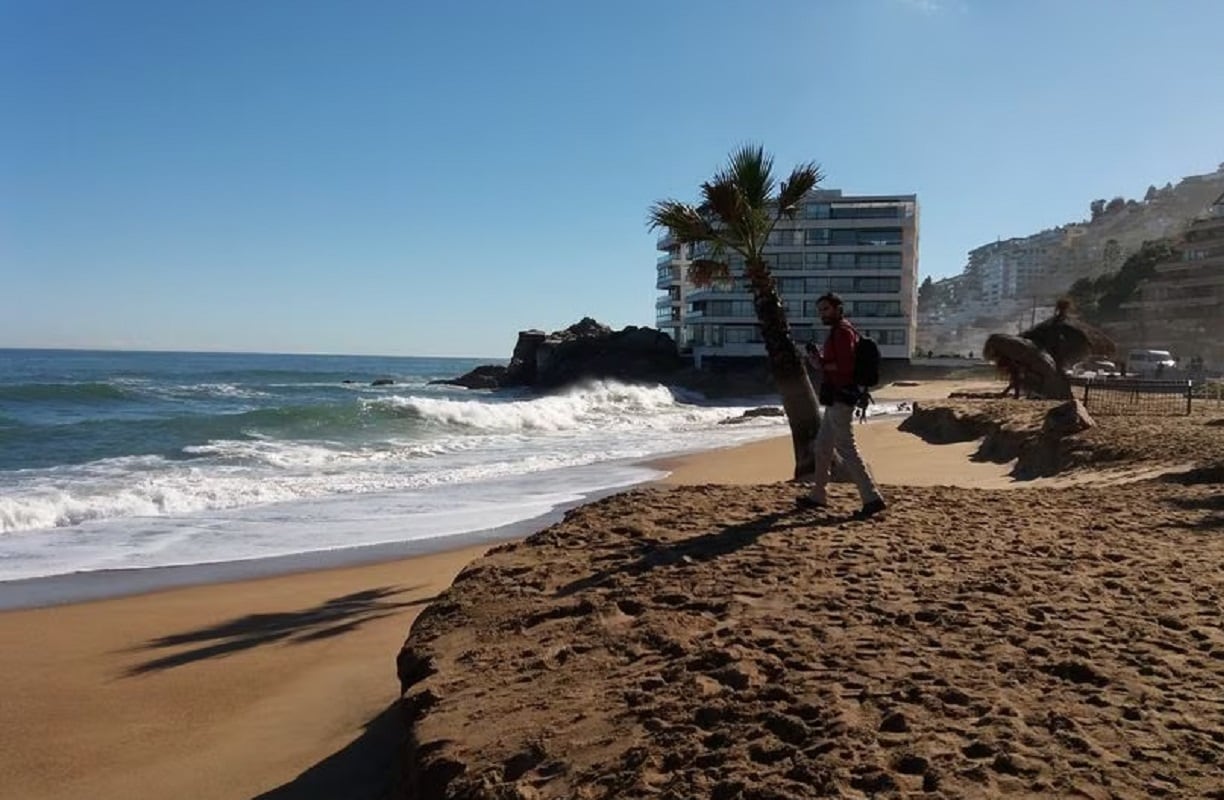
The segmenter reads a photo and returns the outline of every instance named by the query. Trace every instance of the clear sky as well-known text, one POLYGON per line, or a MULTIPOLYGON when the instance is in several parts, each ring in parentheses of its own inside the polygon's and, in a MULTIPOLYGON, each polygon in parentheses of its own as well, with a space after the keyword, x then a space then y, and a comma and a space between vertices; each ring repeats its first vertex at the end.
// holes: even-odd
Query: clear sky
POLYGON ((557 329, 588 315, 615 326, 654 324, 655 239, 644 226, 649 202, 668 196, 688 199, 739 142, 761 141, 784 167, 813 158, 825 168, 827 186, 855 193, 916 192, 922 205, 920 271, 937 277, 959 273, 972 246, 1084 217, 1093 197, 1141 197, 1147 186, 1213 170, 1224 158, 1224 3, 1219 0, 681 0, 422 2, 403 0, 207 0, 0 0, 0 346, 190 349, 508 357, 519 328, 557 329))

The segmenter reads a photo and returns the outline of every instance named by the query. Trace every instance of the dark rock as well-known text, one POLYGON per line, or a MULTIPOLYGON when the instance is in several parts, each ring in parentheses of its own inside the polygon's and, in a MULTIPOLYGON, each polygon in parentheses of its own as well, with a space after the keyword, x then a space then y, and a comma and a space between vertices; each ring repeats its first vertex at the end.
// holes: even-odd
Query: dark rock
POLYGON ((547 336, 543 331, 533 329, 519 332, 518 336, 507 371, 501 382, 502 387, 527 386, 534 386, 536 379, 536 351, 547 336))
POLYGON ((1051 409, 1046 413, 1042 428, 1043 433, 1051 434, 1060 437, 1072 435, 1095 426, 1095 422, 1080 400, 1070 400, 1051 409))
POLYGON ((393 379, 385 378, 380 378, 372 381, 370 385, 375 387, 379 386, 383 386, 392 385, 395 383, 393 379))
POLYGON ((461 376, 451 379, 444 379, 429 381, 430 385, 438 384, 459 386, 470 389, 495 389, 501 387, 509 368, 498 365, 481 365, 461 376))
POLYGON ((671 336, 651 328, 629 326, 618 332, 588 317, 563 330, 547 334, 539 330, 526 330, 519 333, 510 362, 506 367, 482 366, 461 377, 437 382, 474 388, 496 388, 527 387, 539 389, 555 389, 589 379, 614 379, 626 382, 672 383, 685 365, 671 336))
POLYGON ((757 417, 780 417, 785 415, 784 409, 780 407, 759 407, 745 411, 741 416, 728 418, 720 421, 719 424, 738 424, 757 417))

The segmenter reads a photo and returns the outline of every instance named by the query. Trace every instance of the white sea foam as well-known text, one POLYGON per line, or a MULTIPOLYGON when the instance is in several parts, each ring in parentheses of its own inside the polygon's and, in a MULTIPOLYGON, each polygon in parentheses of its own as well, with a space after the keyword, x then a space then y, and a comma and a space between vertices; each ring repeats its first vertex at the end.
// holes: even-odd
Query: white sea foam
POLYGON ((696 423, 721 419, 735 408, 706 408, 678 403, 670 390, 662 386, 649 387, 625 385, 607 381, 595 381, 559 394, 508 402, 490 402, 486 400, 463 400, 397 395, 363 402, 372 407, 386 409, 436 424, 485 431, 562 431, 588 428, 671 427, 678 420, 696 423))
POLYGON ((0 580, 80 570, 228 560, 450 534, 508 523, 541 513, 576 492, 596 491, 645 478, 624 463, 667 453, 710 448, 775 435, 785 430, 785 418, 755 418, 735 426, 716 423, 741 414, 745 407, 709 407, 680 403, 669 389, 596 382, 557 395, 506 401, 493 398, 452 400, 400 386, 396 393, 362 400, 369 407, 402 415, 413 423, 381 429, 375 441, 296 441, 264 436, 217 440, 183 449, 184 460, 150 455, 121 457, 84 464, 0 472, 0 580))

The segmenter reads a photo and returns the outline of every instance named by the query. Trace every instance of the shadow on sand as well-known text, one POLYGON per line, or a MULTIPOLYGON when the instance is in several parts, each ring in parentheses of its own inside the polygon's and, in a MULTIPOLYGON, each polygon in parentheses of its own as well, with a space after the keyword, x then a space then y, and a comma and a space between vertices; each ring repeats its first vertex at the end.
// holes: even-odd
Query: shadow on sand
POLYGON ((413 591, 421 587, 379 587, 329 599, 316 606, 295 611, 247 615, 214 626, 158 638, 143 645, 140 650, 152 650, 189 645, 198 645, 189 649, 143 662, 126 671, 125 676, 132 677, 180 666, 284 640, 291 644, 306 643, 345 634, 368 622, 394 614, 405 608, 427 604, 433 597, 401 601, 391 600, 394 596, 413 591))
POLYGON ((405 732, 401 710, 397 700, 366 724, 361 735, 347 746, 314 765, 286 784, 257 796, 251 800, 383 800, 391 797, 398 778, 399 755, 405 732))
POLYGON ((663 543, 652 540, 635 545, 635 558, 627 562, 623 561, 561 587, 555 592, 559 596, 568 596, 610 582, 615 574, 634 577, 644 574, 656 568, 682 562, 699 562, 712 560, 752 545, 763 535, 798 528, 834 527, 856 520, 854 514, 842 515, 832 514, 826 510, 809 510, 797 509, 763 515, 743 523, 685 539, 663 543))

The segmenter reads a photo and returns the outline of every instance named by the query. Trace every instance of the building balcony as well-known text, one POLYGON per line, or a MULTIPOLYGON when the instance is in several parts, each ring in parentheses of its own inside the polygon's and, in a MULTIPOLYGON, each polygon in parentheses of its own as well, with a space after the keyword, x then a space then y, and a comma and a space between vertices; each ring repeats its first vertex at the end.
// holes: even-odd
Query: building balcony
POLYGON ((660 272, 656 282, 656 289, 663 291, 682 284, 682 276, 680 270, 666 273, 660 272))

